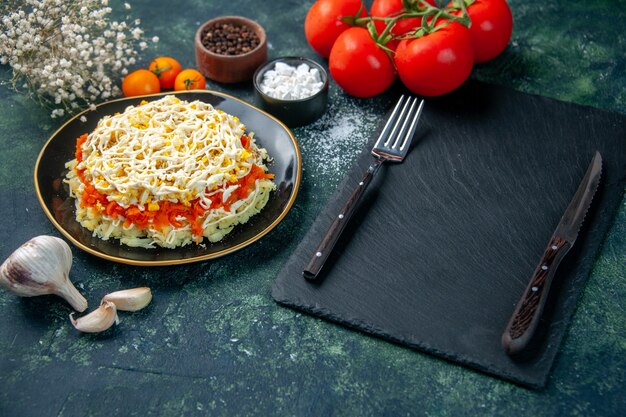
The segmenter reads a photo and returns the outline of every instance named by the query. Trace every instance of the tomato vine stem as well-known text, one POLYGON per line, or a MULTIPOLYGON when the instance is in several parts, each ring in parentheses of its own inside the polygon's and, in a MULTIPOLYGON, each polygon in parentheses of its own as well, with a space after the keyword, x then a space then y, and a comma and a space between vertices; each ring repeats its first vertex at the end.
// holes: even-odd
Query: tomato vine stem
POLYGON ((345 22, 353 26, 365 27, 379 47, 391 54, 395 52, 386 45, 393 40, 401 40, 418 38, 442 29, 453 22, 457 22, 467 27, 471 26, 471 21, 465 8, 475 2, 475 0, 454 0, 448 3, 447 8, 440 4, 443 2, 437 2, 438 6, 433 6, 423 0, 414 1, 408 0, 402 0, 403 9, 386 17, 372 17, 374 16, 360 17, 362 8, 353 16, 347 16, 341 19, 345 22), (392 31, 398 21, 410 18, 421 18, 421 25, 413 30, 401 35, 394 35, 392 31), (375 22, 385 22, 385 27, 379 34, 375 22), (446 19, 445 23, 437 25, 437 22, 442 19, 446 19), (457 10, 461 11, 460 15, 454 14, 457 10))
POLYGON ((361 5, 358 10, 354 15, 344 16, 341 19, 343 22, 351 26, 361 26, 358 22, 358 21, 363 18, 360 17, 363 12, 365 8, 364 4, 361 3, 361 5))

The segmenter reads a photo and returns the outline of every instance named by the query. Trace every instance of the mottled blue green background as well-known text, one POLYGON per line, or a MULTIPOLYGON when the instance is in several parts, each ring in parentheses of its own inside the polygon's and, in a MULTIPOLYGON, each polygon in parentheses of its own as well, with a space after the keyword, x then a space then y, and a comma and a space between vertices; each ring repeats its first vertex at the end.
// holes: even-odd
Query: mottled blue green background
MULTIPOLYGON (((383 416, 621 416, 626 414, 626 201, 622 205, 584 290, 545 391, 534 392, 409 349, 404 348, 277 306, 270 296, 271 283, 333 191, 394 98, 392 91, 370 100, 351 99, 332 83, 328 113, 314 124, 294 130, 303 155, 303 184, 295 206, 282 224, 256 244, 223 259, 178 267, 142 268, 110 263, 75 250, 71 277, 94 307, 105 293, 122 288, 147 285, 153 289, 154 302, 142 312, 120 314, 121 324, 99 335, 79 335, 68 322, 69 306, 54 297, 20 299, 2 290, 0 298, 0 416, 173 416, 178 415, 383 416)), ((622 0, 556 1, 510 0, 515 22, 510 46, 498 59, 475 68, 472 78, 522 91, 626 114, 626 2, 622 0)), ((303 19, 313 1, 185 0, 177 2, 134 0, 131 12, 150 36, 159 35, 160 43, 142 55, 142 65, 161 54, 174 56, 186 67, 195 66, 192 37, 200 23, 214 16, 232 14, 251 17, 266 27, 269 43, 269 58, 290 55, 306 56, 327 64, 307 46, 303 33, 303 19)), ((0 86, 0 207, 4 221, 0 223, 0 257, 4 259, 20 244, 38 234, 59 235, 42 213, 34 194, 32 174, 37 154, 51 133, 60 125, 28 98, 0 86)), ((226 92, 254 103, 251 83, 229 86, 209 82, 207 88, 226 92)), ((118 17, 123 3, 111 1, 118 17)), ((9 68, 0 67, 5 79, 9 68)))

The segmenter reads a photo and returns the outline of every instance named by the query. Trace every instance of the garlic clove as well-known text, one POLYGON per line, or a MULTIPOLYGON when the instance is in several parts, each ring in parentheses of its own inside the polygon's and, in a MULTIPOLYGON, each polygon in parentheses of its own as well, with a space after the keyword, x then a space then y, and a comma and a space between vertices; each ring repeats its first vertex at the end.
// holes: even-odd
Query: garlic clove
POLYGON ((122 290, 107 294, 103 297, 103 301, 109 301, 115 304, 117 309, 123 311, 137 311, 148 305, 152 299, 152 294, 150 288, 146 287, 137 288, 122 290))
POLYGON ((87 308, 87 301, 73 285, 69 279, 69 273, 72 263, 72 254, 71 250, 65 241, 57 237, 43 235, 34 238, 25 243, 13 252, 0 267, 0 284, 19 296, 27 297, 50 294, 55 294, 60 296, 70 303, 75 310, 82 312, 87 308))
POLYGON ((55 294, 63 298, 71 305, 73 309, 79 312, 82 312, 86 310, 88 306, 87 300, 80 293, 68 280, 69 285, 66 285, 57 289, 54 293, 55 294))
POLYGON ((70 319, 74 327, 81 332, 92 333, 100 332, 108 329, 115 323, 119 322, 117 315, 117 310, 114 303, 107 301, 103 301, 99 307, 99 308, 86 315, 74 320, 73 313, 70 315, 70 319))

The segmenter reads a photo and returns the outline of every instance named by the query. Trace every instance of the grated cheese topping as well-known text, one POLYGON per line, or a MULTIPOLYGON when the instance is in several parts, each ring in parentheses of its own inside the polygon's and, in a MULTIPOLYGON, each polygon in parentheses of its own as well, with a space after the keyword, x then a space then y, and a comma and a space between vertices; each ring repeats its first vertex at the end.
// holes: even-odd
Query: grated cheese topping
POLYGON ((186 102, 168 94, 161 99, 134 107, 128 107, 123 113, 104 117, 82 145, 83 159, 77 166, 78 170, 85 170, 96 189, 123 207, 134 205, 157 204, 163 200, 188 204, 193 199, 200 198, 204 207, 209 207, 212 191, 223 191, 228 195, 238 187, 229 183, 234 183, 249 172, 253 164, 262 164, 266 154, 262 148, 255 155, 244 148, 240 140, 246 128, 237 118, 200 101, 186 102))

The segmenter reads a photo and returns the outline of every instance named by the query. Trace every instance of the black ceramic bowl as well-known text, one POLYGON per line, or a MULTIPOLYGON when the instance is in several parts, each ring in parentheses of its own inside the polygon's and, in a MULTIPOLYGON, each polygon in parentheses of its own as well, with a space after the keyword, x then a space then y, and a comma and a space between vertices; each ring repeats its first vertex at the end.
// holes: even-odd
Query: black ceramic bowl
POLYGON ((268 62, 262 66, 258 68, 254 75, 253 80, 259 106, 279 119, 289 127, 294 127, 306 125, 314 121, 324 114, 326 110, 328 98, 329 79, 326 70, 319 64, 309 59, 301 57, 283 57, 268 62), (287 100, 275 98, 268 95, 261 91, 261 85, 266 72, 273 69, 278 61, 289 65, 295 67, 303 63, 307 64, 311 68, 315 68, 319 71, 323 86, 320 91, 309 97, 303 99, 287 100))

